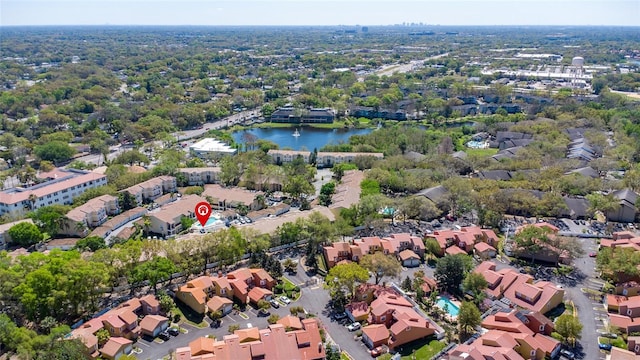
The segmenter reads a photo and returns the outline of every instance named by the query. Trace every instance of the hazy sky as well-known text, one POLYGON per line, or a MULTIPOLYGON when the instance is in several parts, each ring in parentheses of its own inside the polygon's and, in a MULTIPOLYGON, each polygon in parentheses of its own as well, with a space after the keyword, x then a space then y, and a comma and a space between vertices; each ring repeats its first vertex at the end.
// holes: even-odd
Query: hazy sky
POLYGON ((428 24, 453 25, 627 25, 640 26, 640 0, 464 0, 302 0, 92 0, 0 0, 0 25, 241 25, 383 25, 407 22, 422 22, 428 24))

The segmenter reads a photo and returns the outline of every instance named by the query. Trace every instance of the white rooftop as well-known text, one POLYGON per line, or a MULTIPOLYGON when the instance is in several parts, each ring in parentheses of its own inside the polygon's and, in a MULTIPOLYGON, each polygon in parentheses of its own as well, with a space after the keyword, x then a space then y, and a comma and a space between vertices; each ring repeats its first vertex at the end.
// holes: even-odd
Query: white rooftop
POLYGON ((202 153, 206 152, 232 154, 236 153, 236 149, 233 148, 213 138, 206 138, 193 144, 189 147, 191 151, 202 153))

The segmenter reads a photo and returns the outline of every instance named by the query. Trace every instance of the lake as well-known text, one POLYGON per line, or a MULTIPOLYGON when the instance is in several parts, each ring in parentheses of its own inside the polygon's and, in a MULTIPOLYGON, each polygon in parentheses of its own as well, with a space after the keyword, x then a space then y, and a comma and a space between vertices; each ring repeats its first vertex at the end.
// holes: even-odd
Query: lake
POLYGON ((244 143, 243 134, 247 132, 255 136, 259 139, 267 140, 272 142, 278 144, 280 148, 290 148, 294 150, 298 150, 305 149, 311 151, 315 148, 319 150, 324 146, 328 144, 334 144, 347 143, 350 136, 357 135, 362 135, 370 133, 374 129, 328 129, 308 127, 292 128, 258 128, 236 131, 232 133, 233 138, 236 143, 244 143), (301 136, 292 136, 297 129, 301 136))

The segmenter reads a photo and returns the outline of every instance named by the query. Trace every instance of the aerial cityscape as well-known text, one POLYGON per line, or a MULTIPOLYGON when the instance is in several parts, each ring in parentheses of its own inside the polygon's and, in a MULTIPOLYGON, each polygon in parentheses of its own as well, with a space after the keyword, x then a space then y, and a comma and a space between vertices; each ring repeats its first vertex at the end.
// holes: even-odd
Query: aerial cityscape
POLYGON ((494 1, 401 1, 223 1, 215 3, 134 0, 131 4, 116 0, 74 1, 6 0, 0 20, 0 359, 302 360, 383 359, 514 360, 541 359, 640 360, 640 26, 640 3, 620 0, 610 2, 558 0, 550 11, 551 3, 494 1))

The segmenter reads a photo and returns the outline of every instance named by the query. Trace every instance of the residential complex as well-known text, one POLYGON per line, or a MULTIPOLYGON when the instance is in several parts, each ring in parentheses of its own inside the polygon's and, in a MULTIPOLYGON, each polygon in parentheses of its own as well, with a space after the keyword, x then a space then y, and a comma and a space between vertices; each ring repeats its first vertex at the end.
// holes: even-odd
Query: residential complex
POLYGON ((485 291, 489 299, 496 300, 502 299, 504 303, 521 308, 539 312, 544 314, 550 311, 562 303, 565 293, 563 289, 548 281, 535 281, 531 275, 521 273, 511 268, 507 268, 500 270, 496 270, 496 264, 489 261, 484 261, 473 271, 482 275, 488 283, 488 287, 485 291))
POLYGON ((221 339, 215 339, 202 337, 190 343, 189 346, 176 349, 176 360, 202 360, 206 359, 225 360, 252 360, 256 359, 271 360, 319 360, 325 358, 325 351, 320 334, 320 327, 317 319, 310 318, 301 320, 301 328, 289 331, 285 325, 279 323, 270 325, 265 329, 250 328, 237 330, 231 335, 226 335, 221 339))
POLYGON ((143 203, 152 201, 167 193, 172 193, 177 191, 177 187, 176 178, 172 176, 159 176, 120 191, 123 192, 127 192, 134 197, 137 204, 142 205, 143 203))
MULTIPOLYGON (((401 233, 397 234, 392 234, 388 237, 383 238, 375 237, 365 237, 360 239, 356 239, 351 242, 335 242, 328 246, 323 246, 323 252, 327 266, 330 268, 343 261, 351 261, 358 262, 365 255, 381 251, 385 254, 397 256, 402 253, 412 259, 417 259, 421 260, 424 256, 425 248, 423 240, 419 237, 411 235, 407 233, 401 233)), ((410 266, 414 266, 412 261, 410 266)))
POLYGON ((205 184, 211 184, 219 182, 220 168, 218 167, 205 167, 201 168, 181 168, 177 169, 177 172, 185 176, 187 181, 187 185, 196 185, 201 186, 205 184))
POLYGON ((195 220, 195 206, 201 202, 206 202, 206 199, 197 195, 194 194, 185 196, 178 200, 169 204, 162 206, 158 211, 150 213, 148 215, 150 222, 148 231, 152 233, 158 234, 164 237, 169 237, 174 236, 183 230, 182 223, 182 218, 185 217, 195 220))
MULTIPOLYGON (((366 153, 344 152, 318 152, 317 154, 316 163, 318 167, 331 167, 336 164, 347 163, 353 163, 356 157, 374 157, 378 159, 384 158, 384 154, 380 153, 366 153)), ((271 149, 267 154, 271 157, 273 162, 278 165, 292 162, 295 159, 301 155, 305 162, 308 164, 311 152, 307 151, 281 150, 275 150, 271 149)))
POLYGON ((169 326, 169 319, 160 315, 160 304, 154 295, 146 295, 146 296, 129 300, 118 307, 107 312, 84 323, 72 331, 70 338, 79 338, 85 346, 87 354, 94 358, 101 356, 108 359, 116 359, 125 354, 131 353, 133 343, 140 335, 149 334, 155 336, 169 326), (100 348, 96 334, 100 329, 107 329, 110 339, 100 348))
POLYGON ((88 233, 88 228, 95 228, 101 225, 107 221, 108 216, 116 215, 120 213, 120 207, 117 197, 110 195, 103 195, 90 200, 84 204, 73 209, 66 214, 65 223, 61 226, 60 233, 63 234, 83 237, 88 233))
POLYGON ((216 184, 212 184, 210 185, 205 185, 205 189, 202 195, 210 198, 212 208, 218 210, 226 210, 232 208, 236 208, 241 205, 245 206, 251 210, 258 210, 260 207, 257 197, 265 194, 261 192, 251 191, 242 188, 234 187, 226 187, 216 184))
POLYGON ((254 304, 261 300, 268 300, 272 297, 271 289, 276 285, 276 281, 263 269, 252 269, 242 268, 231 272, 224 276, 221 273, 216 276, 202 276, 192 280, 180 287, 176 293, 176 298, 186 304, 197 313, 203 314, 209 311, 221 311, 224 316, 231 310, 231 304, 228 300, 234 299, 239 302, 245 304, 250 302, 254 304))
POLYGON ((82 194, 87 190, 92 188, 107 185, 107 176, 96 173, 72 169, 59 169, 57 168, 51 171, 39 173, 38 176, 44 182, 25 188, 19 187, 3 190, 0 194, 0 215, 19 216, 44 206, 59 204, 70 205, 76 197, 82 194))
POLYGON ((335 115, 332 109, 317 108, 305 109, 298 109, 291 107, 284 107, 278 109, 272 113, 270 121, 276 123, 334 123, 335 115))
POLYGON ((425 240, 432 238, 438 242, 440 249, 439 255, 444 256, 445 254, 454 255, 459 253, 466 254, 476 251, 479 256, 487 256, 491 257, 496 255, 496 249, 499 239, 493 230, 489 229, 485 229, 475 226, 464 227, 458 230, 439 230, 435 231, 431 234, 426 235, 425 240))
POLYGON ((363 341, 370 349, 382 345, 386 345, 391 349, 397 348, 403 345, 435 334, 439 330, 431 320, 423 314, 421 310, 396 290, 388 287, 370 284, 361 284, 356 291, 355 300, 345 307, 347 316, 353 321, 366 321, 368 325, 362 328, 363 336, 363 341))

